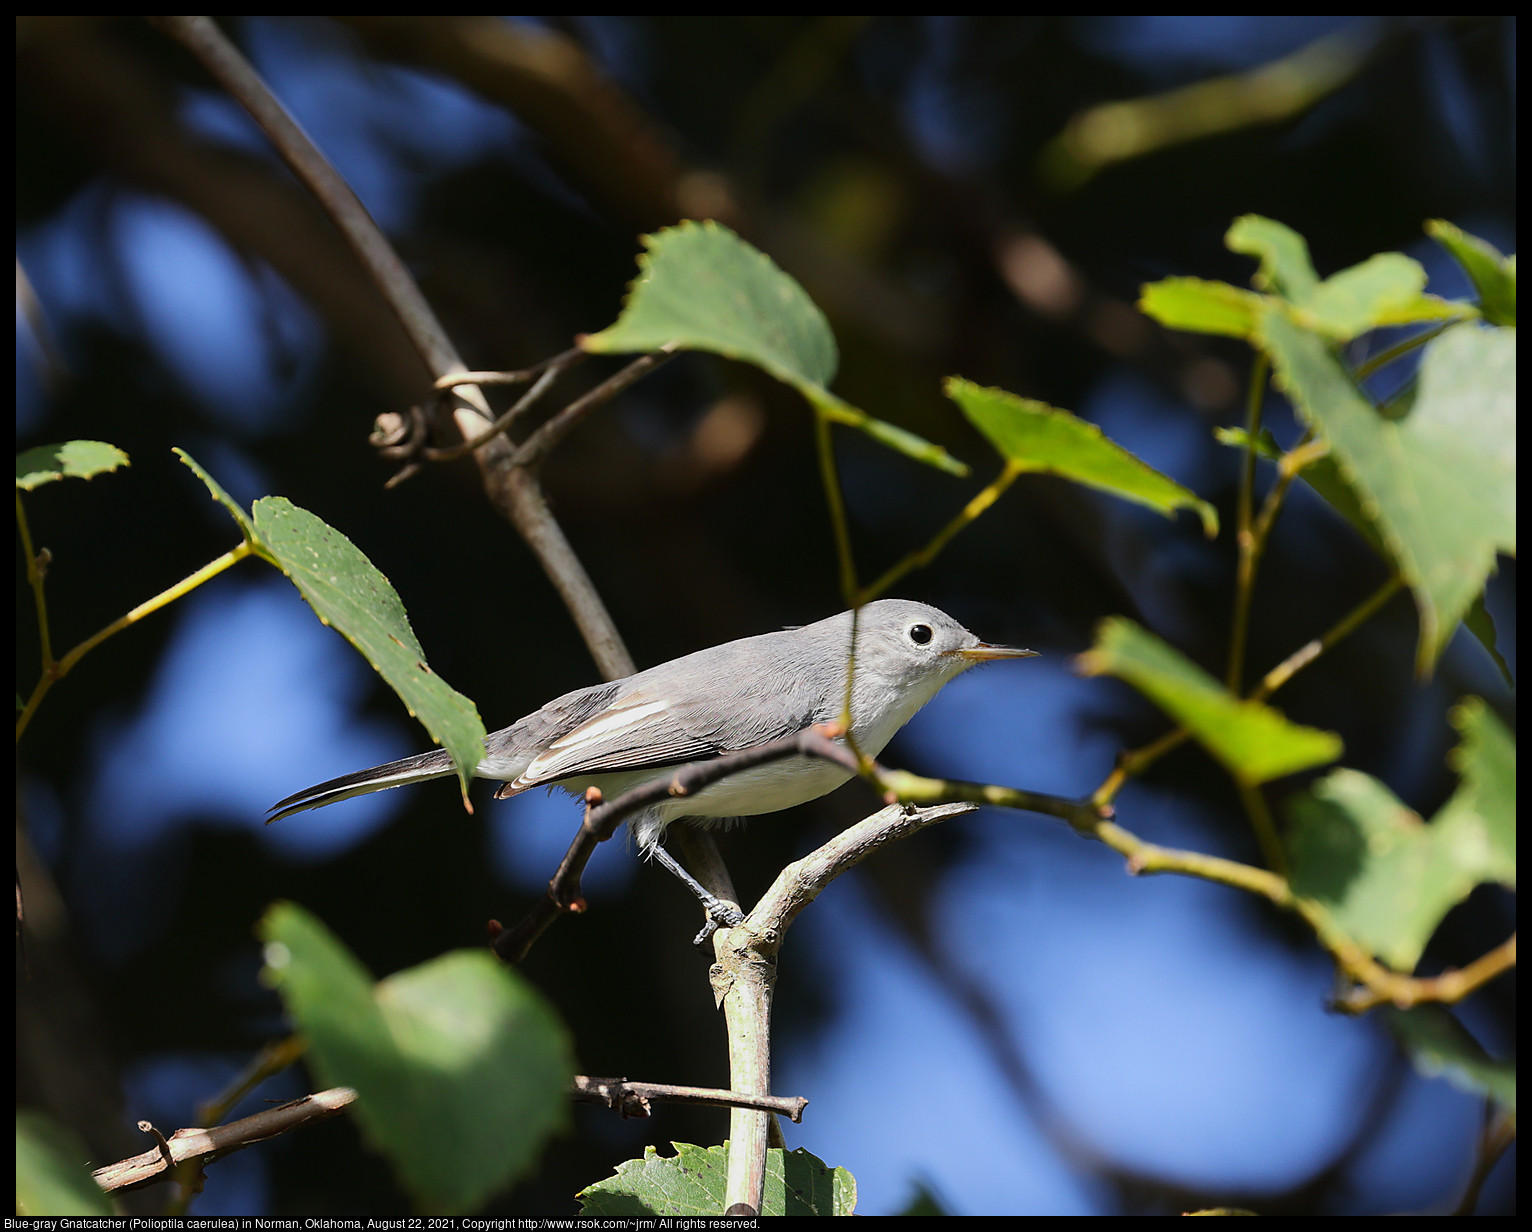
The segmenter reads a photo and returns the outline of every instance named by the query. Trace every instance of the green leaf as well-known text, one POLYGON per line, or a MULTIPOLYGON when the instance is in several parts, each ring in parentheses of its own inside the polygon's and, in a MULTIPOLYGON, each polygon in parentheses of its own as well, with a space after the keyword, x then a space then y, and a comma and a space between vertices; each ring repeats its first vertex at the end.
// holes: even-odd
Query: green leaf
POLYGON ((1252 282, 1259 289, 1280 295, 1296 303, 1305 303, 1319 285, 1319 278, 1313 266, 1306 240, 1300 234, 1275 220, 1251 214, 1236 219, 1226 234, 1225 243, 1229 250, 1256 257, 1260 263, 1252 282))
POLYGON ((1268 308, 1261 319, 1262 346, 1272 358, 1275 379, 1313 429, 1327 439, 1342 476, 1360 498, 1363 516, 1377 525, 1389 554, 1414 593, 1422 621, 1416 669, 1425 676, 1494 568, 1496 550, 1515 552, 1515 455, 1515 343, 1514 331, 1466 326, 1450 330, 1426 347, 1414 405, 1400 421, 1385 420, 1367 401, 1321 337, 1296 325, 1283 310, 1268 308))
MULTIPOLYGON (((582 1203, 581 1214, 587 1217, 623 1218, 652 1216, 700 1217, 721 1215, 725 1207, 729 1143, 709 1148, 672 1142, 676 1155, 662 1158, 653 1145, 646 1146, 643 1158, 618 1164, 615 1175, 586 1188, 577 1195, 582 1203)), ((832 1169, 802 1148, 789 1152, 774 1148, 768 1151, 761 1215, 848 1216, 854 1213, 857 1185, 846 1168, 832 1169)))
POLYGON ((1506 258, 1493 246, 1483 239, 1464 232, 1449 222, 1438 219, 1426 223, 1426 232, 1451 254, 1468 274, 1480 297, 1480 310, 1486 320, 1496 325, 1514 327, 1516 323, 1516 280, 1515 257, 1506 258))
POLYGON ((1080 671, 1087 675, 1111 674, 1127 681, 1183 726, 1240 782, 1254 785, 1337 759, 1342 751, 1342 742, 1336 734, 1288 722, 1279 711, 1261 702, 1239 699, 1180 653, 1130 620, 1116 616, 1100 623, 1094 646, 1076 661, 1080 671))
POLYGON ((1142 286, 1138 309, 1168 328, 1191 332, 1213 334, 1249 339, 1254 333, 1258 311, 1264 302, 1261 296, 1223 282, 1186 277, 1173 277, 1142 286))
POLYGON ((707 351, 753 364, 800 391, 821 413, 863 431, 907 455, 957 475, 965 475, 968 468, 935 445, 846 404, 827 390, 838 366, 838 352, 828 321, 800 285, 762 253, 717 222, 685 222, 641 238, 646 250, 639 258, 640 274, 631 285, 619 319, 605 330, 580 338, 580 347, 592 353, 652 352, 666 346, 707 351))
POLYGON ((569 1038, 556 1013, 522 975, 500 963, 486 950, 452 952, 376 983, 352 954, 317 918, 292 903, 278 903, 268 910, 257 931, 264 944, 267 980, 278 988, 293 1023, 309 1042, 307 1058, 321 1084, 351 1086, 359 1093, 353 1112, 370 1143, 389 1159, 402 1186, 422 1211, 460 1214, 474 1210, 532 1168, 546 1139, 567 1122, 567 1086, 575 1070, 569 1038))
POLYGON ((1430 304, 1423 296, 1426 279, 1425 271, 1419 263, 1401 253, 1391 252, 1378 254, 1323 281, 1301 302, 1303 323, 1338 341, 1349 340, 1385 323, 1405 323, 1416 318, 1409 315, 1409 310, 1430 304))
POLYGON ((88 1150, 75 1135, 42 1113, 18 1109, 16 1115, 16 1214, 24 1217, 67 1216, 111 1216, 113 1211, 109 1196, 98 1187, 87 1167, 88 1150))
POLYGON ((73 440, 61 444, 34 447, 18 455, 16 461, 16 485, 18 489, 31 490, 45 483, 68 477, 85 479, 129 465, 129 458, 122 450, 104 442, 89 440, 73 440))
POLYGON ((1489 1098, 1513 1113, 1516 1109, 1516 1067, 1514 1059, 1496 1062, 1443 1005, 1420 1005, 1404 1011, 1390 1009, 1386 1015, 1387 1024, 1424 1077, 1443 1077, 1456 1088, 1472 1095, 1489 1098))
MULTIPOLYGON (((1224 238, 1229 249, 1256 257, 1260 263, 1252 281, 1258 289, 1279 295, 1295 308, 1299 323, 1336 341, 1345 341, 1379 327, 1473 315, 1473 306, 1423 294, 1427 279, 1421 264, 1398 252, 1377 254, 1320 282, 1303 236, 1282 224, 1255 214, 1237 219, 1224 238)), ((1252 337, 1257 329, 1254 319, 1239 337, 1252 337)), ((1259 297, 1252 297, 1252 314, 1259 316, 1259 297)), ((1209 328, 1202 332, 1231 332, 1209 328)))
POLYGON ((1484 604, 1484 596, 1482 592, 1474 601, 1464 619, 1465 625, 1484 647, 1498 668, 1508 688, 1515 689, 1514 678, 1507 662, 1498 650, 1496 629, 1493 620, 1484 604))
POLYGON ((246 540, 255 543, 254 529, 249 518, 236 501, 187 453, 179 448, 173 448, 173 452, 181 459, 208 488, 214 499, 228 510, 239 526, 246 540))
POLYGON ((468 779, 484 756, 485 729, 473 703, 448 685, 429 668, 397 594, 385 576, 344 536, 316 516, 279 497, 266 497, 254 503, 254 534, 261 549, 294 583, 324 624, 331 625, 352 643, 402 699, 410 712, 453 757, 466 803, 468 779))
POLYGON ((1213 507, 1104 436, 1096 425, 1046 404, 954 377, 947 380, 944 389, 1015 471, 1051 473, 1148 507, 1170 518, 1178 508, 1190 508, 1198 514, 1209 539, 1217 535, 1218 517, 1213 507))
MULTIPOLYGON (((1244 451, 1249 440, 1249 435, 1246 429, 1238 427, 1214 426, 1213 433, 1219 443, 1244 451)), ((1284 452, 1269 428, 1263 428, 1256 439, 1255 448, 1257 455, 1271 461, 1279 461, 1284 452)))
POLYGON ((1385 785, 1358 771, 1340 768, 1318 782, 1290 805, 1291 882, 1295 892, 1324 904, 1346 934, 1397 970, 1411 972, 1443 916, 1484 880, 1515 886, 1515 750, 1508 731, 1478 699, 1468 699, 1450 715, 1463 740, 1451 759, 1462 775, 1458 790, 1429 825, 1399 801, 1385 785))

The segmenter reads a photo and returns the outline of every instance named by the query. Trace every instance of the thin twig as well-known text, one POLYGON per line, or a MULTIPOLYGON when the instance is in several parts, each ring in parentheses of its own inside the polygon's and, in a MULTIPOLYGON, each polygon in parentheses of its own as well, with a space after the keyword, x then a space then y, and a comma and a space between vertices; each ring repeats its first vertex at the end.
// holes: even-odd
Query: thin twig
POLYGON ((158 1134, 161 1144, 150 1151, 95 1170, 92 1174, 101 1190, 111 1193, 135 1189, 163 1180, 175 1166, 191 1161, 202 1166, 258 1142, 328 1119, 340 1113, 358 1097, 352 1088, 340 1087, 312 1094, 226 1125, 210 1128, 182 1128, 166 1138, 158 1134))
POLYGON ((551 362, 529 390, 484 432, 455 446, 442 448, 422 447, 420 455, 431 461, 450 461, 471 453, 508 430, 518 418, 533 406, 566 368, 571 366, 583 356, 577 349, 563 353, 551 362))
POLYGON ((810 1101, 803 1097, 785 1097, 749 1094, 730 1090, 652 1083, 633 1082, 623 1078, 599 1078, 576 1075, 569 1090, 577 1101, 600 1104, 620 1113, 625 1118, 647 1118, 650 1114, 648 1104, 651 1100, 711 1106, 749 1108, 788 1116, 795 1123, 801 1123, 803 1110, 810 1101))
POLYGON ((890 568, 874 582, 861 590, 857 597, 858 604, 865 604, 885 593, 889 587, 912 571, 929 565, 954 537, 989 508, 1024 471, 1013 463, 1008 462, 996 479, 973 497, 963 509, 924 546, 910 553, 890 568))
POLYGON ((39 633, 41 656, 41 673, 46 676, 51 670, 54 664, 45 595, 44 580, 47 561, 35 552, 22 499, 21 488, 16 489, 16 514, 19 533, 21 537, 29 584, 33 592, 39 633))
POLYGON ((203 1125, 215 1125, 224 1119, 243 1097, 267 1079, 294 1064, 307 1048, 303 1036, 293 1035, 263 1046, 242 1072, 238 1075, 218 1094, 198 1106, 196 1113, 203 1125))
POLYGON ((1487 1099, 1485 1103, 1484 1120, 1476 1147, 1474 1169, 1462 1198, 1451 1214, 1462 1216, 1472 1215, 1475 1211, 1482 1188, 1497 1162, 1516 1138, 1517 1122, 1515 1111, 1501 1106, 1492 1099, 1487 1099))
POLYGON ((1393 361, 1413 350, 1431 341, 1453 326, 1461 323, 1465 318, 1459 317, 1406 339, 1370 358, 1358 366, 1351 375, 1358 383, 1393 361))
POLYGON ((541 425, 516 451, 512 464, 521 467, 537 467, 560 441, 592 412, 645 375, 668 362, 676 353, 676 347, 672 344, 637 359, 541 425))

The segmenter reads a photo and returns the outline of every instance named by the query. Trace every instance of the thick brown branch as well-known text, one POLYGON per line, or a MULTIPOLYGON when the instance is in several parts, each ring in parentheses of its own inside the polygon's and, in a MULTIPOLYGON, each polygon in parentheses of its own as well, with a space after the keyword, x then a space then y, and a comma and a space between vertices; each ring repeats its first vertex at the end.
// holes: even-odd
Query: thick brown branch
POLYGON ((180 1129, 149 1151, 96 1170, 92 1174, 98 1185, 109 1193, 139 1188, 168 1178, 175 1166, 193 1160, 199 1167, 261 1141, 328 1119, 340 1113, 358 1097, 352 1088, 340 1087, 322 1091, 222 1126, 180 1129))

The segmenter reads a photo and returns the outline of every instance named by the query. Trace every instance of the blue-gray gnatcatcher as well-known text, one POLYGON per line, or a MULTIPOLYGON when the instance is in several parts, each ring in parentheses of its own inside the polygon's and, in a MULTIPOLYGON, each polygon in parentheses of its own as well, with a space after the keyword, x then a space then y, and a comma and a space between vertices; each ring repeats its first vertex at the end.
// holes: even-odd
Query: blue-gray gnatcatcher
MULTIPOLYGON (((556 786, 578 796, 595 785, 606 800, 692 763, 795 735, 816 724, 837 722, 843 712, 854 613, 847 611, 810 625, 744 638, 684 656, 625 678, 570 692, 485 739, 486 755, 473 771, 477 777, 502 780, 497 799, 540 786, 556 786)), ((1030 650, 985 644, 943 611, 916 602, 888 598, 867 604, 858 612, 851 708, 851 734, 862 754, 876 757, 899 729, 948 682, 979 662, 1034 655, 1030 650)), ((817 758, 795 756, 739 772, 684 798, 670 798, 637 813, 628 820, 641 848, 687 882, 714 914, 716 902, 665 852, 660 843, 668 823, 683 818, 703 825, 785 809, 825 795, 851 778, 850 770, 817 758)), ((449 754, 439 749, 344 776, 306 789, 275 804, 271 821, 349 797, 454 774, 449 754)), ((727 910, 718 923, 738 924, 727 910)))

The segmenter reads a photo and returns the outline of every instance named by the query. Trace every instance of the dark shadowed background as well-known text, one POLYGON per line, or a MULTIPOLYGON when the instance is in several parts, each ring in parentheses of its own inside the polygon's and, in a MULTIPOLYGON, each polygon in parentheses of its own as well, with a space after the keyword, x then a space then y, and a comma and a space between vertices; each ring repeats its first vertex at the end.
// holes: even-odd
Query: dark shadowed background
MULTIPOLYGON (((972 463, 960 481, 839 430, 836 445, 864 581, 925 540, 995 473, 999 461, 939 391, 949 373, 1070 408, 1222 510, 1221 538, 1049 478, 1026 478, 897 593, 941 605, 987 640, 1031 646, 1045 657, 970 672, 916 717, 884 760, 928 773, 1079 795, 1166 723, 1124 686, 1071 673, 1099 617, 1125 612, 1221 674, 1232 589, 1235 456, 1211 432, 1240 420, 1249 353, 1233 341, 1167 334, 1131 310, 1140 283, 1176 273, 1246 282, 1252 265, 1221 244, 1235 215, 1261 212, 1306 234, 1321 275, 1392 248, 1423 261, 1439 294, 1468 286, 1420 226, 1441 216, 1514 252, 1515 22, 1500 18, 403 18, 230 18, 224 25, 390 234, 471 366, 510 369, 543 359, 615 319, 643 232, 687 216, 725 221, 799 279, 828 315, 843 353, 837 393, 972 463), (1203 103, 1201 133, 1095 167, 1058 140, 1072 118, 1295 55, 1314 97, 1268 123, 1203 103)), ((1454 1202, 1469 1173, 1481 1102, 1411 1070, 1378 1022, 1327 1015, 1331 967, 1307 930, 1235 890, 1180 878, 1130 880, 1116 855, 1037 815, 983 812, 884 853, 825 892, 788 939, 778 1000, 775 1091, 812 1100, 788 1141, 857 1176, 863 1213, 900 1212, 923 1186, 954 1213, 1161 1213, 1228 1202, 1293 1213, 1419 1212, 1454 1202)), ((532 554, 487 505, 471 462, 431 468, 396 488, 366 440, 375 416, 421 398, 426 374, 347 250, 246 117, 177 47, 135 19, 24 18, 18 38, 18 286, 40 309, 17 320, 17 446, 96 437, 128 451, 131 469, 29 494, 33 539, 54 553, 48 580, 55 645, 62 650, 235 544, 233 524, 169 450, 185 447, 239 500, 285 495, 348 535, 395 584, 433 666, 498 728, 598 673, 532 554)), ((273 569, 248 562, 100 648, 48 696, 20 749, 21 864, 40 936, 20 1015, 20 1096, 72 1125, 101 1164, 146 1148, 132 1122, 176 1128, 283 1025, 250 928, 273 899, 304 903, 381 975, 482 940, 487 918, 515 919, 541 890, 579 818, 571 801, 532 794, 463 814, 448 784, 384 793, 263 827, 266 806, 307 784, 427 746, 399 702, 273 569)), ((634 387, 565 442, 544 471, 551 502, 641 666, 841 608, 808 408, 754 369, 690 354, 634 387)), ((569 1021, 583 1073, 727 1086, 725 1047, 685 893, 618 841, 603 848, 586 883, 592 910, 551 931, 524 967, 569 1021)), ((1342 733, 1347 759, 1427 816, 1450 795, 1448 706, 1472 692, 1509 716, 1513 702, 1483 649, 1461 632, 1428 685, 1412 680, 1415 610, 1401 597, 1279 698, 1289 717, 1342 733)), ((214 1164, 194 1214, 406 1214, 408 1205, 345 1118, 214 1164)), ((1372 592, 1384 568, 1325 506, 1294 498, 1277 531, 1256 594, 1249 664, 1263 672, 1372 592)), ((581 1107, 534 1177, 493 1204, 499 1214, 572 1214, 574 1193, 650 1143, 721 1141, 728 1114, 663 1107, 647 1123, 581 1107)), ((1189 745, 1122 793, 1120 817, 1145 839, 1257 860, 1254 841, 1226 777, 1189 745)), ((747 898, 783 865, 877 804, 858 784, 720 838, 747 898)), ((1475 958, 1514 929, 1513 897, 1483 886, 1437 933, 1423 971, 1475 958)), ((1461 1006, 1462 1021, 1497 1055, 1514 1041, 1514 973, 1461 1006)), ((1488 601, 1514 666, 1514 562, 1503 560, 1488 601)), ((18 689, 36 682, 35 618, 19 584, 18 689)), ((1480 1211, 1514 1211, 1514 1147, 1492 1175, 1480 1211)), ((620 365, 597 358, 559 387, 571 397, 620 365)), ((256 1094, 285 1099, 310 1087, 296 1068, 256 1094)), ((1268 414, 1284 445, 1298 433, 1280 402, 1268 414)))

